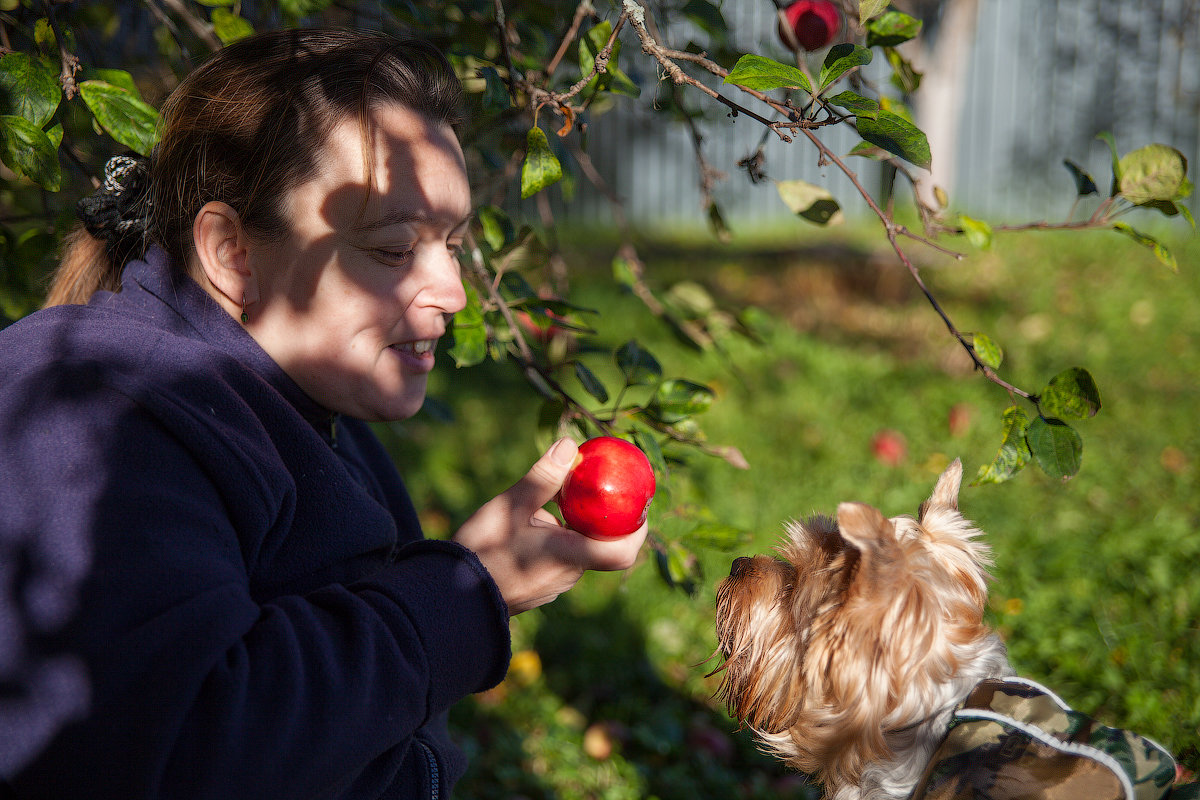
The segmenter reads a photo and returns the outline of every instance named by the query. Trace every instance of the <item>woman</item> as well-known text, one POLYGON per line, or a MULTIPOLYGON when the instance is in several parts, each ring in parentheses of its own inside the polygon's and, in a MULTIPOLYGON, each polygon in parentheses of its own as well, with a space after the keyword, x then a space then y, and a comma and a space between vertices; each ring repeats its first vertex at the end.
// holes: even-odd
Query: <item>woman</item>
POLYGON ((364 33, 300 30, 262 34, 227 47, 183 81, 163 106, 161 138, 148 167, 134 160, 111 162, 104 190, 80 206, 88 231, 74 235, 45 309, 0 332, 0 503, 6 539, 29 543, 28 595, 55 598, 28 629, 30 647, 82 660, 90 680, 87 712, 61 729, 23 770, 7 777, 15 797, 444 798, 466 765, 446 735, 445 714, 458 699, 497 684, 508 668, 508 617, 555 599, 589 569, 629 568, 647 532, 603 544, 561 527, 541 507, 557 492, 577 450, 569 439, 556 443, 513 488, 486 504, 448 541, 425 540, 399 475, 365 421, 403 419, 420 409, 436 343, 465 302, 457 258, 472 214, 463 157, 453 130, 461 90, 447 62, 432 46, 364 33), (87 558, 55 561, 59 552, 83 552, 87 558))

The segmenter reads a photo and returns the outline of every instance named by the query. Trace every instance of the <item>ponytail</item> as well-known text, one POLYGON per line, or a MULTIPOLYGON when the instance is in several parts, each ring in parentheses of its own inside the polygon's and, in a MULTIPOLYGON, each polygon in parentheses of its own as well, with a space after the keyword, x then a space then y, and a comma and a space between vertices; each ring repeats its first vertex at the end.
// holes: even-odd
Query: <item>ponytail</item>
POLYGON ((51 285, 43 307, 72 304, 86 304, 97 290, 115 291, 119 287, 120 271, 114 264, 103 241, 94 237, 81 222, 67 234, 63 241, 59 267, 54 273, 51 285))

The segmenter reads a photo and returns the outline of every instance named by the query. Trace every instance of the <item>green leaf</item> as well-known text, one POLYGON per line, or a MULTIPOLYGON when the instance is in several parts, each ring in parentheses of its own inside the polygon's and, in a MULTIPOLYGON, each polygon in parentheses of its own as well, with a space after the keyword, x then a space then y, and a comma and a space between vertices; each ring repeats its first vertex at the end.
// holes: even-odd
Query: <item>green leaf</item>
MULTIPOLYGON (((618 66, 618 58, 621 47, 620 40, 615 40, 605 71, 594 76, 587 86, 587 91, 606 91, 635 98, 640 96, 640 89, 618 66)), ((595 64, 595 57, 608 42, 612 34, 612 24, 607 19, 592 28, 581 38, 579 46, 579 59, 581 76, 590 73, 595 64)))
POLYGON ((654 382, 661 378, 662 370, 658 361, 635 340, 630 340, 619 347, 615 353, 615 358, 617 365, 625 377, 626 385, 642 385, 654 382))
POLYGON ((1118 154, 1115 138, 1110 132, 1102 132, 1096 136, 1108 145, 1111 154, 1112 172, 1113 173, 1110 196, 1114 196, 1118 193, 1121 177, 1120 158, 1118 154))
POLYGON ((232 7, 237 0, 195 0, 200 4, 205 6, 214 8, 223 7, 232 7))
POLYGON ((750 532, 727 524, 709 521, 704 521, 698 523, 693 529, 681 535, 680 540, 693 547, 715 550, 725 552, 731 552, 747 546, 752 542, 753 537, 750 532))
POLYGON ((1026 440, 1026 433, 1029 423, 1028 417, 1019 406, 1014 405, 1007 408, 1002 415, 1004 425, 1003 432, 1004 437, 1000 448, 992 463, 980 469, 973 485, 1001 483, 1011 479, 1033 459, 1026 440))
POLYGON ((677 542, 667 542, 662 549, 656 549, 656 559, 660 574, 669 586, 682 589, 690 595, 694 593, 700 577, 698 570, 698 561, 690 551, 677 542))
POLYGON ((819 225, 839 222, 841 218, 839 205, 830 193, 823 187, 799 180, 777 182, 777 190, 782 200, 793 213, 809 221, 819 225))
POLYGON ((1162 244, 1155 238, 1141 232, 1124 222, 1117 222, 1112 225, 1113 229, 1126 235, 1143 246, 1152 250, 1159 261, 1174 271, 1178 271, 1178 265, 1174 255, 1162 244))
POLYGON ((892 70, 890 82, 903 93, 909 95, 913 94, 919 89, 924 74, 919 72, 910 61, 903 56, 896 48, 884 48, 884 53, 892 70))
POLYGON ((673 424, 708 410, 716 395, 710 387, 684 379, 672 379, 661 382, 647 410, 655 418, 668 424, 673 424))
POLYGON ((250 22, 226 8, 214 8, 211 14, 211 18, 214 32, 223 44, 229 44, 253 34, 254 30, 250 22))
POLYGON ((453 324, 454 343, 449 352, 459 368, 473 366, 481 362, 486 358, 488 350, 487 333, 482 308, 478 294, 469 284, 464 283, 467 301, 466 306, 454 315, 453 324))
POLYGON ((1080 197, 1098 193, 1098 188, 1092 176, 1078 165, 1069 159, 1064 159, 1063 164, 1071 174, 1075 182, 1078 196, 1080 197))
POLYGON ((708 224, 714 235, 719 241, 725 242, 729 241, 731 234, 727 222, 719 204, 715 201, 708 203, 706 216, 708 224))
POLYGON ((717 37, 723 36, 727 31, 727 24, 721 12, 719 3, 714 3, 707 0, 688 0, 680 11, 681 15, 688 19, 710 36, 717 37))
POLYGON ((920 33, 923 24, 920 20, 898 11, 890 10, 873 19, 866 26, 867 32, 866 47, 894 47, 916 37, 920 33))
POLYGON ((884 12, 888 5, 890 0, 860 0, 859 7, 859 21, 865 27, 869 20, 884 12))
POLYGON ((987 222, 974 219, 965 215, 959 215, 958 220, 966 238, 971 245, 981 250, 986 250, 991 247, 993 234, 992 228, 987 222))
POLYGON ((4 115, 0 117, 0 160, 13 171, 23 175, 49 191, 58 191, 61 187, 61 167, 58 160, 57 148, 46 133, 22 116, 4 115))
POLYGON ((1092 376, 1086 369, 1076 367, 1065 370, 1054 377, 1039 396, 1039 408, 1044 415, 1060 419, 1085 419, 1095 416, 1102 406, 1099 390, 1092 376))
POLYGON ((142 98, 132 76, 128 71, 118 69, 90 68, 84 71, 85 80, 101 80, 123 89, 140 98, 142 98))
POLYGON ((614 281, 619 285, 627 288, 631 288, 636 285, 638 279, 634 269, 634 265, 626 258, 620 255, 615 255, 612 261, 612 271, 614 281))
POLYGON ((129 91, 102 80, 89 80, 79 84, 80 94, 103 130, 117 141, 144 156, 149 155, 157 139, 158 112, 151 106, 129 91))
POLYGON ((332 5, 332 0, 279 0, 279 7, 281 11, 289 20, 296 22, 308 15, 323 11, 332 5))
POLYGON ((847 90, 826 98, 826 102, 844 108, 857 116, 876 117, 881 109, 878 101, 860 95, 852 91, 847 90))
POLYGON ((876 118, 858 118, 856 124, 860 136, 865 140, 920 167, 927 169, 931 166, 931 154, 926 136, 920 129, 899 115, 889 111, 881 111, 876 118))
POLYGON ((512 100, 507 86, 495 67, 490 66, 479 69, 479 75, 485 79, 485 85, 482 100, 484 107, 493 111, 502 111, 512 107, 512 100))
POLYGON ((546 134, 536 124, 527 132, 526 147, 526 154, 521 173, 521 198, 527 198, 561 180, 563 175, 561 164, 550 148, 546 134))
POLYGON ((507 214, 497 206, 485 205, 477 209, 476 218, 480 224, 484 241, 495 251, 499 251, 515 241, 516 233, 513 223, 507 214))
POLYGON ((829 51, 820 70, 818 82, 822 91, 851 69, 869 64, 873 58, 873 52, 866 48, 849 43, 842 43, 833 46, 829 51))
POLYGON ((500 288, 509 298, 519 301, 526 301, 539 299, 536 293, 524 276, 516 272, 505 272, 500 279, 500 288))
MULTIPOLYGON (((69 53, 77 52, 77 44, 73 29, 60 25, 57 32, 47 16, 38 19, 34 26, 34 41, 39 51, 45 53, 57 53, 61 47, 57 37, 59 32, 62 36, 61 46, 69 53)), ((25 2, 26 7, 32 7, 31 3, 25 2)))
POLYGON ((799 88, 811 94, 812 88, 807 76, 797 68, 758 55, 748 54, 741 57, 724 80, 725 83, 736 84, 751 89, 762 91, 779 88, 799 88))
POLYGON ((672 285, 665 294, 665 300, 672 308, 688 319, 702 319, 711 314, 716 308, 716 302, 709 291, 699 283, 689 280, 683 280, 672 285))
POLYGON ((886 157, 885 152, 877 146, 865 141, 856 144, 847 154, 849 156, 855 156, 867 158, 874 160, 879 160, 886 157))
POLYGON ((1064 480, 1068 479, 1077 474, 1081 464, 1082 448, 1082 441, 1077 432, 1066 423, 1060 420, 1039 417, 1030 424, 1026 433, 1026 440, 1035 461, 1048 476, 1064 480))
POLYGON ((1002 348, 986 334, 976 332, 973 336, 972 347, 976 355, 984 364, 993 369, 998 369, 1003 361, 1004 354, 1002 348))
POLYGON ((1156 201, 1172 201, 1178 199, 1186 181, 1187 160, 1179 150, 1162 144, 1151 144, 1129 153, 1119 161, 1120 170, 1119 193, 1132 203, 1139 205, 1156 201))
POLYGON ((17 115, 27 120, 35 127, 42 128, 54 115, 62 96, 57 74, 44 60, 19 52, 11 52, 0 58, 0 115, 17 115))
POLYGON ((577 361, 574 364, 574 370, 577 378, 585 390, 590 395, 602 404, 607 402, 609 398, 609 394, 603 384, 595 374, 581 362, 577 361))
POLYGON ((650 463, 655 474, 659 476, 666 476, 669 472, 668 466, 658 442, 649 430, 635 428, 632 432, 633 443, 643 451, 650 463))

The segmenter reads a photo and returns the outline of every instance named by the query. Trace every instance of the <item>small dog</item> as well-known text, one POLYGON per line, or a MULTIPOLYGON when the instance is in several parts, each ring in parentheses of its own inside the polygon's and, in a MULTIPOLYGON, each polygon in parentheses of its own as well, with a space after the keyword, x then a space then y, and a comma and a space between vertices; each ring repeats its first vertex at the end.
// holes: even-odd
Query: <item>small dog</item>
POLYGON ((731 714, 753 729, 767 750, 825 785, 829 798, 908 798, 943 737, 956 706, 981 679, 1012 674, 1003 641, 983 623, 990 555, 978 529, 961 515, 957 505, 963 467, 957 459, 945 470, 916 519, 905 516, 888 519, 872 506, 856 503, 840 504, 836 520, 821 516, 787 526, 788 539, 779 549, 781 559, 763 555, 737 559, 716 593, 716 631, 724 661, 721 694, 731 714))
POLYGON ((944 472, 916 517, 886 518, 872 506, 856 503, 839 504, 836 520, 821 515, 789 526, 778 556, 738 557, 716 594, 716 633, 723 661, 720 694, 732 715, 754 731, 766 750, 824 785, 826 796, 835 800, 878 800, 968 798, 1152 798, 1156 800, 1200 798, 1200 787, 1161 746, 1137 734, 1103 726, 1069 707, 1045 687, 1013 675, 1003 640, 984 623, 990 553, 979 530, 957 508, 963 468, 957 459, 944 472))

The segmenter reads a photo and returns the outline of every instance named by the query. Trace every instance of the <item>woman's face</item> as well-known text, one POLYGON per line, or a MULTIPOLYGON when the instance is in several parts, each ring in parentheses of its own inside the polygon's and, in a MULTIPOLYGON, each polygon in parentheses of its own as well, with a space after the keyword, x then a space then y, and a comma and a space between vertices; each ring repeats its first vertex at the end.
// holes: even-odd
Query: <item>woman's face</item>
POLYGON ((255 246, 251 259, 260 292, 246 328, 269 355, 315 400, 328 409, 368 420, 396 420, 414 415, 422 405, 436 345, 454 313, 465 306, 458 256, 471 214, 470 195, 462 152, 451 127, 433 123, 404 106, 387 106, 371 113, 372 185, 368 196, 364 170, 363 137, 356 119, 345 120, 332 130, 316 177, 292 190, 284 202, 292 233, 281 241, 255 246))

